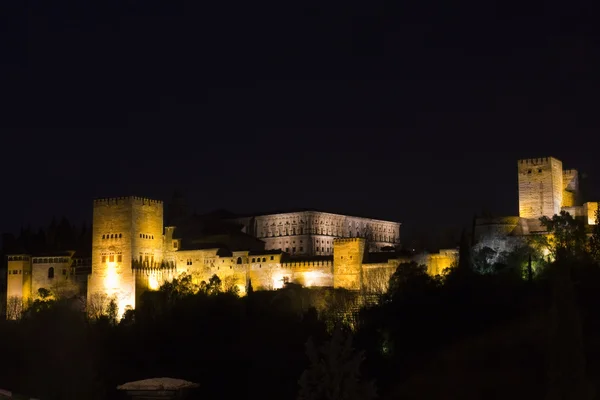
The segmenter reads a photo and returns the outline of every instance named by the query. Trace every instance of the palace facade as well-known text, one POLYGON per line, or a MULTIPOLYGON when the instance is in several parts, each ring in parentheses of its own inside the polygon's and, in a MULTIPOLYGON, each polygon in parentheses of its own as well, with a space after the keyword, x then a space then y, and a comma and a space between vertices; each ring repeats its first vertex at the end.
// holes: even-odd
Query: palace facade
MULTIPOLYGON (((386 291, 389 278, 400 263, 414 259, 394 251, 399 245, 400 223, 307 210, 292 212, 248 216, 216 215, 194 216, 181 221, 176 226, 164 226, 164 209, 162 201, 133 196, 95 200, 93 204, 92 249, 91 258, 82 258, 73 252, 46 255, 14 254, 8 256, 8 303, 24 302, 35 299, 40 288, 50 289, 77 286, 87 294, 88 308, 114 299, 118 305, 120 314, 135 307, 144 291, 157 289, 164 283, 184 273, 190 274, 196 282, 207 281, 215 274, 220 278, 225 289, 236 287, 243 296, 249 284, 256 290, 272 290, 281 288, 288 282, 310 287, 329 287, 374 293, 386 291)), ((457 250, 449 249, 436 254, 419 256, 418 261, 427 265, 430 274, 438 274, 452 265, 457 256, 457 250)))

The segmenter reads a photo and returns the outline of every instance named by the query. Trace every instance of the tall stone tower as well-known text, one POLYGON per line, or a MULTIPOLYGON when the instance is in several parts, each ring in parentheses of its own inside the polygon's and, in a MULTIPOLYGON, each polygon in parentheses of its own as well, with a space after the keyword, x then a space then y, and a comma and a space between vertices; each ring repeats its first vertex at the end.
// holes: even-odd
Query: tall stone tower
POLYGON ((333 246, 334 258, 333 283, 335 288, 342 288, 350 290, 361 290, 363 286, 362 266, 365 253, 365 239, 361 238, 342 238, 334 240, 334 248, 333 246))
POLYGON ((563 201, 563 177, 562 162, 556 158, 550 157, 518 160, 519 207, 519 216, 523 218, 535 219, 544 216, 551 217, 556 214, 560 213, 563 201))
POLYGON ((135 308, 136 300, 136 290, 135 267, 158 265, 163 259, 163 202, 132 196, 125 197, 94 200, 93 217, 92 246, 92 272, 89 277, 88 288, 88 310, 100 307, 97 303, 112 299, 116 300, 119 310, 119 316, 123 314, 128 307, 135 308))

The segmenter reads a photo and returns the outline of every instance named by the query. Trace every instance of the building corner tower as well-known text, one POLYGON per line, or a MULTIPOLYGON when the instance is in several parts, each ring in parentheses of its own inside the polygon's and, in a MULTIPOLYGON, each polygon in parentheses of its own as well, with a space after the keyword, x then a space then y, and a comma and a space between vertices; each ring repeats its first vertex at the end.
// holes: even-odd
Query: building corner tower
POLYGON ((88 304, 88 313, 99 313, 111 299, 117 303, 119 318, 129 308, 136 308, 136 280, 135 271, 138 266, 151 266, 161 263, 163 255, 163 202, 132 196, 94 200, 93 209, 92 254, 92 272, 89 277, 87 298, 88 304))

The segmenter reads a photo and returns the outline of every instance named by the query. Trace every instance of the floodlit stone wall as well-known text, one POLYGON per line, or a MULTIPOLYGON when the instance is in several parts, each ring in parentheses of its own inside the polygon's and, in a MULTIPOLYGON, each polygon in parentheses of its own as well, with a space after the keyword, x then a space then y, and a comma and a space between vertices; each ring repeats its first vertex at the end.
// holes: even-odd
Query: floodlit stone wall
POLYGON ((522 218, 538 218, 544 216, 550 217, 561 212, 563 189, 563 177, 562 162, 552 157, 546 157, 544 158, 518 160, 519 209, 519 216, 522 218))

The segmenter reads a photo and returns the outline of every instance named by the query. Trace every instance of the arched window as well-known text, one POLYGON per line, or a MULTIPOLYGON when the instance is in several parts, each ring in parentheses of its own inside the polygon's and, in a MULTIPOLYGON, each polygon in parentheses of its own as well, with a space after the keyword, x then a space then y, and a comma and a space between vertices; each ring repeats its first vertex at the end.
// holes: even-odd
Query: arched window
POLYGON ((237 260, 237 264, 242 264, 242 260, 241 257, 238 257, 237 260))
POLYGON ((48 278, 50 279, 54 278, 54 268, 52 267, 51 266, 48 270, 48 278))

